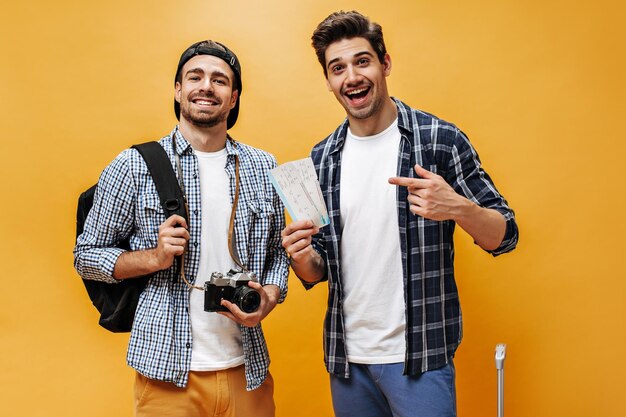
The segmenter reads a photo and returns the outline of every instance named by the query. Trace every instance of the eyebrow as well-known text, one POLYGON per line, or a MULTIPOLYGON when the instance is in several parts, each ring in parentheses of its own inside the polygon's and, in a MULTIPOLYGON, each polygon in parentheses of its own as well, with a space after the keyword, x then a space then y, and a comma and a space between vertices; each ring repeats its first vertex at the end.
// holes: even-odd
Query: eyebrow
MULTIPOLYGON (((217 76, 225 78, 230 82, 232 82, 229 76, 225 73, 221 71, 215 70, 210 74, 213 76, 217 76)), ((201 67, 197 67, 195 68, 189 69, 185 74, 185 76, 189 75, 190 73, 203 74, 205 73, 204 69, 200 68, 201 67)))
MULTIPOLYGON (((373 58, 374 56, 371 52, 367 51, 362 51, 353 55, 353 58, 358 58, 365 55, 373 58)), ((342 59, 341 55, 340 57, 337 57, 328 62, 327 67, 328 69, 335 63, 342 60, 342 59)))

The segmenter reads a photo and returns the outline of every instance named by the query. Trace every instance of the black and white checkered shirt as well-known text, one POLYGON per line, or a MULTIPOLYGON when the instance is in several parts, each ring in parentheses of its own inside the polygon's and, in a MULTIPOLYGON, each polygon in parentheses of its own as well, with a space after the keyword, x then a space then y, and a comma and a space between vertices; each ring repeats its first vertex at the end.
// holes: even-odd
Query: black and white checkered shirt
MULTIPOLYGON (((409 209, 406 187, 397 187, 397 200, 399 235, 403 268, 406 314, 406 343, 405 374, 414 375, 443 366, 452 358, 462 338, 462 319, 453 266, 453 233, 456 224, 452 221, 435 221, 413 215, 409 209)), ((457 127, 422 111, 415 110, 395 98, 398 114, 398 126, 402 137, 398 153, 397 176, 416 177, 413 166, 417 164, 443 177, 454 190, 480 206, 496 210, 506 219, 506 232, 501 245, 490 253, 497 255, 514 250, 518 240, 518 231, 513 212, 499 193, 488 175, 481 167, 479 157, 467 138, 457 127)), ((314 147, 311 153, 331 219, 331 224, 325 227, 314 237, 313 245, 326 262, 329 291, 329 300, 324 329, 325 362, 328 372, 347 379, 349 375, 343 320, 340 244, 342 234, 340 216, 340 184, 341 156, 348 126, 346 119, 330 136, 314 147)))
MULTIPOLYGON (((132 250, 142 250, 157 247, 159 225, 165 220, 157 191, 143 159, 136 149, 126 149, 103 172, 99 180, 94 202, 74 251, 76 269, 83 278, 116 283, 112 276, 115 264, 122 250, 114 246, 128 236, 132 250)), ((267 171, 277 166, 274 157, 263 151, 238 143, 235 147, 229 139, 226 145, 228 158, 225 169, 230 178, 230 196, 232 205, 235 189, 235 170, 234 155, 237 154, 240 162, 240 194, 236 212, 235 231, 238 255, 244 265, 256 273, 262 285, 273 284, 281 289, 281 302, 287 293, 288 259, 282 247, 280 234, 285 222, 283 206, 268 178, 267 171)), ((157 273, 150 279, 140 298, 130 338, 127 359, 128 364, 147 377, 170 382, 182 387, 187 383, 193 342, 189 314, 189 290, 181 279, 174 281, 175 272, 174 267, 157 273)), ((189 239, 186 263, 186 277, 193 282, 198 272, 200 252, 209 249, 200 247, 201 217, 200 183, 197 159, 191 147, 178 130, 174 130, 160 141, 174 165, 172 138, 176 139, 176 148, 180 157, 189 208, 189 239)), ((248 389, 257 388, 265 380, 269 364, 269 357, 261 326, 251 328, 241 326, 244 359, 248 389)))

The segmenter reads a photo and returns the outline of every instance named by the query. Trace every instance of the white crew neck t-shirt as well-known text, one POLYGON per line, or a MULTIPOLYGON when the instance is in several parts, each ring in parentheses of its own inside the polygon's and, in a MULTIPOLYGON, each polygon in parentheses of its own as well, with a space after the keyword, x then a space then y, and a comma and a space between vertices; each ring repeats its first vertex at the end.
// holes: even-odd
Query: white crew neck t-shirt
MULTIPOLYGON (((229 185, 229 177, 225 170, 228 152, 224 149, 218 152, 208 153, 194 150, 198 163, 201 193, 201 231, 200 254, 198 274, 194 285, 203 287, 213 272, 225 273, 236 266, 228 251, 228 232, 231 209, 229 185)), ((244 360, 240 328, 235 322, 217 313, 204 311, 204 291, 193 289, 190 293, 190 314, 193 340, 191 366, 192 371, 212 371, 230 368, 243 364, 244 360)))
POLYGON ((405 358, 405 307, 396 195, 397 187, 388 183, 389 178, 397 175, 398 153, 401 135, 396 121, 381 133, 366 137, 355 137, 349 128, 341 157, 340 202, 341 221, 343 229, 341 240, 341 259, 343 298, 343 309, 348 362, 374 364, 403 362, 405 358))

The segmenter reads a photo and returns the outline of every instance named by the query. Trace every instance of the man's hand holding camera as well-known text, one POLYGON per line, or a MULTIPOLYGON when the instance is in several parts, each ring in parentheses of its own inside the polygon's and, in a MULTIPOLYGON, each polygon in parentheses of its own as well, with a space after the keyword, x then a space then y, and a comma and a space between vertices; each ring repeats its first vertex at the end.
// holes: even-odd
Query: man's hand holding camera
POLYGON ((228 312, 219 311, 218 313, 233 320, 238 323, 247 327, 253 327, 260 323, 274 308, 276 305, 280 296, 280 290, 278 286, 272 285, 267 285, 263 286, 257 282, 249 281, 248 286, 258 292, 261 299, 260 304, 257 310, 251 313, 245 313, 235 304, 222 298, 221 305, 229 310, 228 312))

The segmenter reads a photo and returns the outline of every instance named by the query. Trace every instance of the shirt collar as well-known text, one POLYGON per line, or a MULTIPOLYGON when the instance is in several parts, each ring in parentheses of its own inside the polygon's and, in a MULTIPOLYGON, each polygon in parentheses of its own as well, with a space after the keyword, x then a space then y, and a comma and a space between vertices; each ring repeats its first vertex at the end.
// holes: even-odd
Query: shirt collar
POLYGON ((330 154, 338 153, 343 147, 347 133, 348 127, 349 125, 347 117, 343 122, 335 131, 332 136, 331 143, 331 150, 330 154))
POLYGON ((186 152, 191 150, 191 146, 189 142, 185 139, 181 133, 180 134, 179 126, 176 126, 169 136, 173 138, 172 139, 176 141, 176 151, 178 155, 182 155, 186 152))
POLYGON ((231 136, 227 134, 226 148, 228 157, 229 156, 233 155, 238 155, 240 146, 231 136))
POLYGON ((401 132, 406 132, 412 135, 414 126, 411 122, 410 113, 411 108, 395 97, 390 97, 395 103, 397 108, 398 120, 398 127, 401 132))
MULTIPOLYGON (((182 155, 186 152, 192 152, 192 148, 190 144, 184 137, 180 131, 178 124, 170 134, 170 137, 176 140, 176 150, 179 155, 182 155)), ((238 155, 238 150, 239 144, 228 134, 226 144, 227 155, 238 155)))

